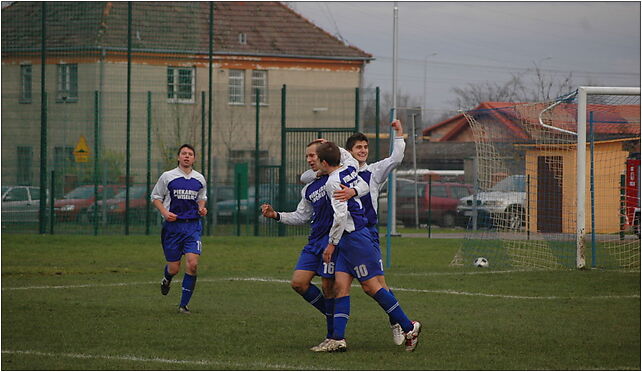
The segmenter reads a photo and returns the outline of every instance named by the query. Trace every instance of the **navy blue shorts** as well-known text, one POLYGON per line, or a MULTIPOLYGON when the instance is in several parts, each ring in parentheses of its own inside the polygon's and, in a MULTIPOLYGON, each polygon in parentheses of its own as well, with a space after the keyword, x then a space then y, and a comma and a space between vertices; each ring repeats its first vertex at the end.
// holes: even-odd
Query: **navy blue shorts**
POLYGON ((336 271, 347 273, 362 282, 380 275, 384 275, 383 262, 381 258, 381 251, 375 244, 372 239, 371 231, 367 227, 350 233, 344 233, 337 247, 339 251, 336 264, 336 271))
POLYGON ((173 262, 180 261, 183 255, 187 253, 201 254, 202 245, 201 240, 201 233, 202 229, 200 219, 192 220, 180 220, 172 222, 164 221, 161 233, 161 240, 165 257, 168 262, 173 262))
POLYGON ((374 245, 375 243, 376 248, 380 250, 380 247, 379 234, 377 226, 375 225, 376 226, 372 226, 366 227, 369 231, 371 235, 374 245))
POLYGON ((302 250, 294 270, 314 271, 318 275, 324 278, 334 278, 335 267, 337 255, 337 251, 336 248, 330 263, 325 263, 323 260, 323 253, 328 243, 328 235, 316 242, 307 244, 302 250))

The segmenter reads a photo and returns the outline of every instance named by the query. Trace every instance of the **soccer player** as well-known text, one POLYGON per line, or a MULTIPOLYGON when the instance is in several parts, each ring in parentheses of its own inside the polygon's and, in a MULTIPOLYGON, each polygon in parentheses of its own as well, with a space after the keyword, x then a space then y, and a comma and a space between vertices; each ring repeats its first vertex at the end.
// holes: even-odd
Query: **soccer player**
POLYGON ((202 228, 200 218, 208 213, 205 204, 207 199, 206 190, 206 183, 202 174, 192 168, 195 161, 195 151, 192 145, 182 144, 178 151, 178 166, 171 170, 164 172, 159 178, 151 194, 152 203, 159 211, 164 219, 161 234, 161 240, 165 257, 167 262, 160 288, 162 295, 168 295, 172 279, 180 270, 182 255, 186 258, 185 272, 182 283, 182 294, 178 312, 184 314, 191 314, 188 305, 194 291, 197 278, 197 267, 202 248, 201 235, 202 228))
MULTIPOLYGON (((282 223, 292 225, 301 225, 311 221, 311 231, 308 239, 308 243, 302 250, 292 276, 291 285, 294 290, 326 317, 327 334, 325 339, 317 346, 310 349, 314 351, 329 342, 333 331, 333 319, 334 297, 333 291, 334 273, 334 260, 323 261, 322 253, 327 245, 333 214, 329 199, 326 195, 324 186, 328 176, 322 174, 319 178, 315 178, 306 184, 301 191, 301 199, 295 212, 276 212, 270 204, 262 204, 261 210, 264 217, 274 219, 282 223), (315 275, 320 275, 322 288, 321 292, 311 281, 315 275)), ((315 148, 324 140, 315 140, 306 146, 306 161, 314 173, 319 170, 319 164, 315 148)), ((355 186, 362 195, 368 193, 366 182, 359 182, 355 186)), ((354 159, 350 159, 350 164, 355 168, 357 164, 354 159)))
MULTIPOLYGON (((333 197, 331 203, 334 214, 328 244, 323 253, 324 262, 328 263, 338 249, 335 267, 335 282, 334 289, 335 299, 333 333, 332 338, 321 351, 346 351, 345 331, 350 313, 350 287, 354 277, 358 279, 364 291, 376 301, 403 330, 406 341, 406 351, 414 351, 418 343, 418 338, 422 325, 416 321, 410 321, 393 295, 383 287, 377 276, 383 276, 383 265, 380 249, 375 245, 370 232, 366 227, 367 219, 359 198, 351 198, 346 202, 333 197)), ((341 184, 350 188, 358 177, 356 169, 340 165, 341 153, 337 145, 329 142, 317 146, 317 154, 320 164, 320 170, 329 175, 324 188, 327 195, 333 195, 335 191, 342 190, 341 184)))
MULTIPOLYGON (((359 162, 358 174, 369 186, 369 194, 360 197, 367 220, 366 227, 370 232, 377 248, 380 249, 379 242, 379 233, 377 227, 377 201, 381 184, 386 180, 391 171, 401 164, 404 155, 405 145, 402 126, 400 120, 395 120, 391 124, 395 132, 395 136, 393 144, 393 150, 389 158, 370 164, 366 163, 369 154, 368 139, 363 133, 355 133, 346 140, 346 151, 359 162)), ((397 345, 403 344, 406 340, 401 326, 389 316, 390 326, 392 330, 393 342, 397 345)), ((348 188, 344 188, 335 192, 334 196, 344 201, 354 196, 354 191, 348 188)), ((301 181, 308 182, 317 174, 309 170, 302 174, 301 181)), ((384 274, 376 277, 383 287, 394 296, 385 281, 384 274)), ((342 161, 344 156, 342 151, 342 161)))

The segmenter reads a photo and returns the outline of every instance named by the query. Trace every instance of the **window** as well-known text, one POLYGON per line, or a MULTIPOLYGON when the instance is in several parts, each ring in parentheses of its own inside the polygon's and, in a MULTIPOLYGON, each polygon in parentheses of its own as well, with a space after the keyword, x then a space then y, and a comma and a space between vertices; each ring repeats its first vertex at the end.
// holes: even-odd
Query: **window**
POLYGON ((459 199, 467 196, 472 194, 472 190, 467 187, 463 186, 454 186, 450 188, 455 198, 459 199))
POLYGON ((27 201, 29 200, 29 196, 27 188, 23 187, 15 187, 10 190, 6 195, 4 201, 27 201))
POLYGON ((31 146, 18 146, 17 149, 17 173, 16 171, 17 181, 16 179, 18 185, 32 185, 33 151, 31 146))
POLYGON ((448 194, 445 186, 443 185, 434 185, 433 183, 432 187, 432 191, 431 193, 433 197, 435 197, 448 198, 448 194))
POLYGON ((244 104, 244 70, 229 70, 229 98, 228 100, 229 104, 244 104))
POLYGON ((76 102, 78 99, 78 73, 77 64, 59 64, 57 67, 57 102, 76 102))
POLYGON ((251 94, 252 98, 251 101, 254 105, 256 102, 256 90, 259 89, 259 104, 267 104, 267 70, 252 70, 252 89, 251 94))
POLYGON ((195 69, 192 67, 168 67, 167 74, 167 88, 168 100, 172 102, 189 103, 194 103, 195 83, 195 69))
POLYGON ((247 43, 247 35, 244 33, 239 33, 239 44, 244 45, 248 44, 247 43))
POLYGON ((31 103, 32 99, 32 65, 28 64, 24 64, 20 66, 21 70, 20 76, 21 80, 21 88, 20 103, 31 103))

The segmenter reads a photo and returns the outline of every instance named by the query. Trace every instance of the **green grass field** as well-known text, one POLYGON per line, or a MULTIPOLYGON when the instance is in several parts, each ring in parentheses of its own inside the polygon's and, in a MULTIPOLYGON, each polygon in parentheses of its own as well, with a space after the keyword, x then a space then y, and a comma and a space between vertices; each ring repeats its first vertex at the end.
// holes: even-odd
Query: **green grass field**
POLYGON ((307 349, 323 340, 325 329, 324 318, 289 287, 290 275, 305 237, 272 238, 233 237, 205 238, 197 286, 191 304, 192 316, 176 313, 182 274, 177 277, 168 296, 161 296, 158 287, 164 263, 158 236, 62 236, 15 235, 3 233, 2 238, 2 370, 570 370, 640 370, 640 272, 604 271, 494 271, 490 269, 448 267, 461 241, 448 239, 394 238, 392 265, 385 276, 407 314, 425 325, 416 353, 408 353, 392 343, 387 318, 377 304, 357 287, 353 287, 351 316, 347 331, 348 353, 314 354, 307 349))

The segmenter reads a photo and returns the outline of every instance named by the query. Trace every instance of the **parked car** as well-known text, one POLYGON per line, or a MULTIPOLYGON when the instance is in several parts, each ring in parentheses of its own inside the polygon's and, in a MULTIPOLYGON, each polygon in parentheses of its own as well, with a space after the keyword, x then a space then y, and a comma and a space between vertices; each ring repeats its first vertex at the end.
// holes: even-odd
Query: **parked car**
MULTIPOLYGON (((240 199, 240 209, 237 204, 237 200, 232 195, 231 199, 220 201, 216 203, 217 222, 222 224, 229 223, 235 223, 239 217, 242 224, 253 222, 254 213, 260 213, 258 205, 255 208, 255 186, 248 186, 248 198, 240 199)), ((263 203, 269 203, 275 206, 278 201, 279 193, 279 184, 262 184, 261 187, 259 206, 263 203)), ((286 205, 282 210, 287 211, 294 211, 296 208, 300 199, 300 194, 302 185, 298 184, 287 184, 286 205)))
MULTIPOLYGON (((472 193, 473 189, 473 185, 451 182, 433 182, 430 184, 422 181, 418 182, 415 189, 415 181, 398 177, 397 182, 396 198, 397 202, 396 207, 396 217, 405 225, 414 225, 416 216, 415 213, 415 192, 417 192, 417 207, 419 223, 428 223, 430 213, 431 223, 436 223, 444 227, 451 227, 455 225, 456 219, 456 210, 459 199, 472 193)), ((387 218, 387 182, 382 185, 382 192, 379 198, 379 222, 385 222, 387 218)))
POLYGON ((40 194, 40 188, 32 186, 1 186, 2 195, 1 210, 2 223, 21 222, 39 222, 40 194))
MULTIPOLYGON (((126 203, 126 190, 123 189, 111 199, 103 200, 91 205, 87 208, 87 213, 90 221, 93 222, 97 219, 102 222, 105 217, 108 223, 123 223, 125 219, 126 203), (97 207, 96 211, 93 210, 97 207)), ((150 198, 145 185, 130 186, 129 219, 130 223, 139 223, 144 222, 146 213, 147 200, 150 198)))
MULTIPOLYGON (((88 222, 87 208, 93 204, 96 198, 94 193, 95 185, 84 185, 76 188, 64 195, 64 198, 54 201, 54 211, 57 221, 69 221, 88 222)), ((98 185, 98 197, 102 200, 114 198, 117 193, 124 189, 125 185, 98 185)))
MULTIPOLYGON (((526 187, 526 177, 523 175, 512 175, 505 178, 496 184, 488 191, 484 192, 480 192, 476 195, 478 218, 478 226, 484 226, 491 227, 497 225, 498 221, 503 221, 506 227, 510 229, 516 230, 524 226, 525 221, 526 187)), ((466 227, 470 222, 473 213, 473 195, 471 195, 460 199, 457 209, 458 218, 466 227)))

